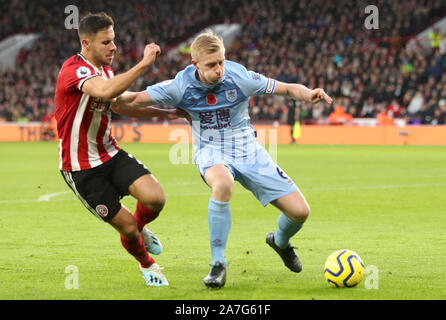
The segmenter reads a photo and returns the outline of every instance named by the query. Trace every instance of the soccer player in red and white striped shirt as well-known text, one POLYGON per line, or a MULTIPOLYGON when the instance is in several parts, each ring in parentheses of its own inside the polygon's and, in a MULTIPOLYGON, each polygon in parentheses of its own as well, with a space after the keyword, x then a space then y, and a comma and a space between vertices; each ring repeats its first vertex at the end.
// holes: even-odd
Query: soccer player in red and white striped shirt
MULTIPOLYGON (((59 166, 64 179, 86 208, 97 217, 113 226, 120 234, 122 246, 140 263, 140 270, 148 286, 168 285, 167 280, 161 272, 159 267, 148 253, 159 254, 162 250, 161 244, 156 236, 144 226, 157 217, 165 202, 165 197, 162 189, 157 180, 143 164, 120 148, 111 133, 111 117, 110 102, 128 89, 134 81, 146 71, 155 61, 160 52, 159 46, 153 43, 145 46, 143 59, 127 72, 115 76, 110 66, 117 48, 114 43, 114 24, 112 18, 104 13, 89 14, 81 19, 78 32, 82 47, 81 53, 75 55, 65 61, 58 76, 55 97, 55 114, 59 139, 59 166), (134 215, 120 203, 120 199, 128 193, 138 200, 134 215)), ((171 112, 154 109, 153 116, 161 116, 172 119, 176 118, 175 111, 171 112)))

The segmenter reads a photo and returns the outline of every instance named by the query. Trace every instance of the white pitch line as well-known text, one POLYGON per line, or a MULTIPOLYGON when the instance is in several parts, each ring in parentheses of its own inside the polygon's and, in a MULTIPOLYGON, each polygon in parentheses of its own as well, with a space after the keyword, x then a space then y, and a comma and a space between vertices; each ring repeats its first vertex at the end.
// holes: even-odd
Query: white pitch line
MULTIPOLYGON (((365 190, 374 189, 378 190, 380 189, 384 190, 388 189, 409 188, 418 188, 439 187, 446 186, 446 183, 438 183, 434 184, 409 184, 387 185, 358 186, 347 186, 349 187, 341 186, 337 187, 309 188, 302 188, 302 190, 306 192, 311 191, 332 191, 355 190, 365 190)), ((26 203, 48 201, 68 201, 79 200, 74 197, 71 199, 51 199, 57 196, 71 193, 71 191, 65 191, 41 196, 36 200, 0 200, 0 204, 22 203, 26 203)), ((185 193, 177 193, 171 194, 167 193, 165 197, 180 197, 197 196, 201 196, 210 195, 210 190, 207 192, 185 193)), ((238 192, 234 192, 234 194, 244 194, 251 192, 247 190, 243 190, 238 192)))
POLYGON ((420 188, 431 187, 446 186, 446 183, 438 183, 436 184, 407 184, 391 185, 357 186, 342 186, 338 187, 308 188, 303 188, 307 191, 322 191, 353 190, 357 190, 380 189, 387 189, 410 188, 420 188))
POLYGON ((37 201, 50 201, 50 199, 57 196, 67 194, 72 192, 70 191, 64 191, 66 192, 61 192, 53 193, 45 195, 39 197, 37 201))

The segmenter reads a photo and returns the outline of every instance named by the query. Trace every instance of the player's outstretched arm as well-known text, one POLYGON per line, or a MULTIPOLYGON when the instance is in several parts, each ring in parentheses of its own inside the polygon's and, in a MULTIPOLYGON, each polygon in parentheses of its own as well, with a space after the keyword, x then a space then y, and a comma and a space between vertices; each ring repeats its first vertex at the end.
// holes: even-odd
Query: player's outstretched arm
POLYGON ((100 77, 94 77, 85 81, 81 89, 85 93, 91 96, 105 100, 111 100, 120 95, 129 88, 134 81, 145 72, 147 68, 153 64, 160 53, 160 49, 158 45, 151 43, 145 47, 143 59, 131 69, 108 80, 103 79, 100 77))
POLYGON ((161 109, 150 106, 154 104, 149 95, 147 91, 135 92, 130 92, 126 91, 120 96, 116 100, 112 105, 112 110, 120 115, 132 118, 145 118, 160 117, 166 119, 171 120, 179 118, 186 118, 190 123, 190 118, 188 114, 184 111, 180 109, 161 109))
POLYGON ((325 93, 325 92, 322 88, 310 89, 303 85, 299 84, 292 84, 284 83, 276 80, 276 90, 274 94, 287 96, 299 100, 303 100, 308 102, 317 103, 323 100, 330 104, 333 102, 333 99, 325 93))
POLYGON ((138 92, 134 92, 126 91, 116 98, 113 102, 113 107, 123 109, 134 109, 141 108, 153 105, 154 103, 146 90, 138 92))

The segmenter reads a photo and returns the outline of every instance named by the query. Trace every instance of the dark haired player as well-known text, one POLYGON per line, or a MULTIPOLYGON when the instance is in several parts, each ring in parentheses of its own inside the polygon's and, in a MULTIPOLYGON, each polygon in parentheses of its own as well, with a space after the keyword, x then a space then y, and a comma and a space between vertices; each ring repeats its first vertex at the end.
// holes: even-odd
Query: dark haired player
MULTIPOLYGON (((142 75, 155 61, 160 52, 159 46, 153 43, 145 46, 143 59, 127 72, 115 76, 110 66, 117 48, 114 43, 114 23, 111 17, 104 13, 86 15, 80 21, 78 33, 82 48, 80 53, 73 56, 64 62, 58 77, 55 98, 55 113, 59 138, 59 167, 66 182, 87 209, 99 219, 108 223, 119 232, 122 245, 140 264, 140 270, 148 286, 161 286, 169 284, 158 265, 148 253, 157 254, 161 253, 162 247, 158 239, 145 225, 157 217, 165 204, 165 197, 162 189, 157 180, 142 163, 120 148, 111 134, 111 118, 110 101, 124 93, 138 77, 142 75), (128 193, 138 200, 134 215, 120 203, 120 199, 128 193)), ((176 111, 166 111, 153 108, 150 115, 173 119, 178 117, 176 111)))

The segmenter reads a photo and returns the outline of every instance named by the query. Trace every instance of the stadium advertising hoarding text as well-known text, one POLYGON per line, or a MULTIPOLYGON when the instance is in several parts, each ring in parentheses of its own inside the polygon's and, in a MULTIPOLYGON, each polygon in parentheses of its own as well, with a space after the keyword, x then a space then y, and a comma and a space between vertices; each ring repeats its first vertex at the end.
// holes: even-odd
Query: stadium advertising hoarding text
MULTIPOLYGON (((446 145, 446 126, 340 126, 318 125, 302 125, 300 132, 300 137, 296 140, 296 144, 346 144, 354 145, 358 144, 375 145, 400 145, 404 144, 415 145, 446 145)), ((189 126, 185 125, 149 124, 141 122, 114 122, 112 126, 112 135, 120 142, 163 143, 191 143, 191 136, 189 126)), ((7 142, 58 140, 54 135, 55 129, 37 122, 29 123, 0 123, 0 141, 7 142)), ((290 126, 285 125, 254 125, 259 143, 267 144, 287 144, 291 142, 290 126)))

